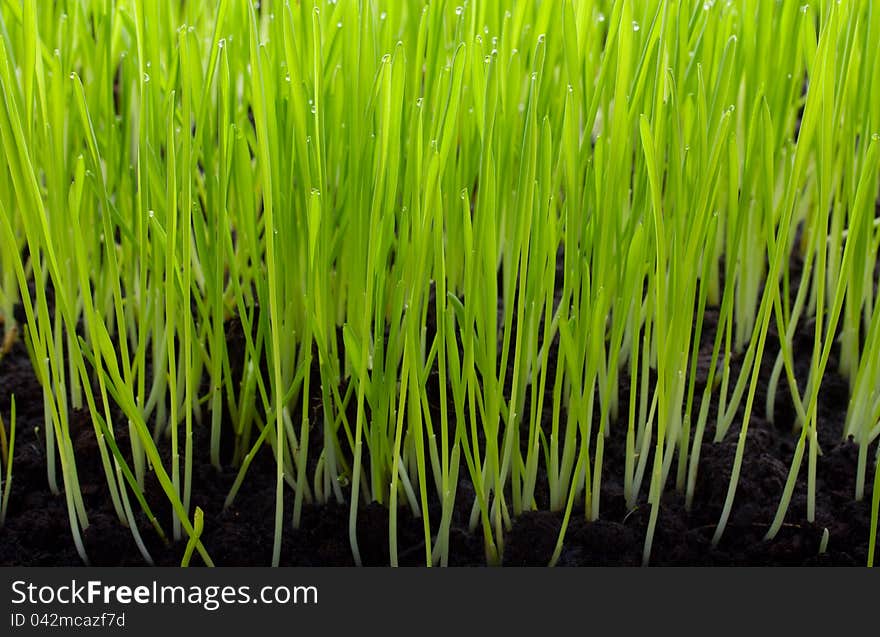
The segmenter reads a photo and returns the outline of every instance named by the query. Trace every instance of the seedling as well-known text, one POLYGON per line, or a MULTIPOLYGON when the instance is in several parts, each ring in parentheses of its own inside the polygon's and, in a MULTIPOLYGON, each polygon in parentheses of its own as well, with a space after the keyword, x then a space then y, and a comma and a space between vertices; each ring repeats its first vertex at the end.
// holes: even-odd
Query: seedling
POLYGON ((149 562, 135 509, 143 510, 159 538, 185 543, 184 565, 196 554, 212 563, 200 534, 212 523, 194 504, 199 485, 193 462, 201 439, 214 468, 237 471, 226 504, 232 506, 256 456, 270 453, 275 463, 274 540, 268 562, 282 563, 284 525, 300 526, 306 504, 348 503, 351 553, 361 563, 358 516, 368 502, 389 508, 389 562, 401 562, 397 524, 404 513, 423 521, 423 563, 448 565, 455 505, 468 496, 470 530, 482 537, 487 564, 503 563, 506 534, 516 517, 545 506, 563 519, 551 563, 558 562, 572 516, 601 519, 608 440, 625 440, 623 495, 627 508, 650 511, 642 561, 649 562, 664 495, 674 490, 692 507, 705 443, 737 439, 732 474, 712 542, 722 542, 734 505, 754 414, 774 420, 776 395, 786 395, 795 410, 796 449, 767 540, 782 528, 795 487, 805 472, 808 522, 815 521, 822 378, 838 372, 851 383, 845 432, 859 444, 854 499, 863 499, 874 470, 871 563, 875 550, 880 475, 872 448, 880 432, 880 323, 875 276, 880 233, 875 210, 880 170, 880 67, 870 55, 880 38, 880 15, 869 3, 621 0, 544 2, 387 3, 217 0, 214 12, 179 2, 0 2, 0 141, 7 161, 0 169, 0 310, 7 340, 19 329, 44 392, 48 483, 67 500, 71 533, 84 561, 81 533, 88 523, 69 426, 73 408, 89 410, 110 503, 149 562), (808 374, 796 370, 795 336, 809 324, 813 333, 808 374), (148 503, 144 487, 150 473, 157 477, 166 501, 148 503), (758 405, 762 366, 772 367, 766 402, 758 405), (229 347, 231 326, 239 326, 243 348, 229 347), (12 326, 16 303, 26 319, 12 326))

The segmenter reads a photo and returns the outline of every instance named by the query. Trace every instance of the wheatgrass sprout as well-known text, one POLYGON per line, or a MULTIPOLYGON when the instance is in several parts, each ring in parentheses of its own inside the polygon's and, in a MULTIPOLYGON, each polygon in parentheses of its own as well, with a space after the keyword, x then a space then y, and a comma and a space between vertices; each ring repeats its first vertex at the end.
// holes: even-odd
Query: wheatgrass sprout
MULTIPOLYGON (((880 230, 875 211, 880 171, 880 67, 871 56, 880 35, 880 15, 869 3, 625 0, 518 2, 216 0, 210 12, 197 3, 0 0, 0 238, 0 314, 8 343, 22 338, 43 391, 48 485, 68 504, 70 532, 84 562, 87 517, 70 430, 74 409, 90 413, 108 499, 149 563, 147 533, 180 544, 182 564, 209 563, 210 514, 199 507, 197 457, 234 475, 225 506, 235 504, 258 457, 274 461, 274 541, 260 561, 284 563, 284 529, 301 526, 305 507, 347 503, 352 558, 362 563, 361 510, 372 502, 387 508, 390 564, 404 560, 397 529, 403 516, 421 520, 420 562, 447 566, 457 515, 482 539, 487 564, 504 563, 506 535, 518 517, 545 508, 562 519, 551 563, 560 561, 573 516, 602 519, 610 479, 621 482, 626 510, 648 509, 642 561, 649 562, 665 496, 675 490, 693 508, 706 446, 736 439, 736 455, 712 542, 721 542, 733 510, 753 415, 775 421, 777 396, 793 404, 795 452, 768 539, 780 531, 806 459, 807 520, 816 520, 822 379, 839 372, 851 387, 844 432, 859 444, 854 498, 864 499, 874 470, 869 562, 874 559, 880 476, 871 446, 880 434, 880 321, 876 277, 880 230), (623 476, 609 476, 607 449, 623 448, 623 476), (798 365, 797 335, 810 329, 809 366, 798 365), (148 498, 147 482, 155 476, 164 499, 148 498), (766 403, 756 404, 767 367, 766 403)), ((3 441, 3 514, 8 500, 15 427, 3 441)))
POLYGON ((10 406, 10 421, 8 438, 6 432, 6 426, 1 414, 0 418, 0 454, 2 469, 6 473, 0 473, 1 484, 0 485, 0 529, 4 525, 6 518, 12 486, 12 466, 15 446, 16 412, 15 399, 12 395, 10 406))

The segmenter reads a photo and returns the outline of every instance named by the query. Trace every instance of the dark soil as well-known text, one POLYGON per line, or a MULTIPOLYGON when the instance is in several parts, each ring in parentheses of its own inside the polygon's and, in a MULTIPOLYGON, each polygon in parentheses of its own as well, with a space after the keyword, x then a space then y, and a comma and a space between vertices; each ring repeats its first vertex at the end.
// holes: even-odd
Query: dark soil
MULTIPOLYGON (((847 381, 836 373, 837 359, 833 354, 820 391, 818 481, 815 523, 806 523, 806 459, 803 464, 785 525, 773 541, 762 540, 777 509, 798 436, 793 427, 794 411, 783 383, 777 396, 775 424, 763 418, 766 386, 778 348, 776 332, 771 328, 762 365, 762 375, 748 432, 745 457, 732 514, 721 542, 714 548, 710 543, 726 496, 741 420, 736 420, 724 441, 713 443, 714 430, 709 426, 702 446, 696 494, 691 511, 685 511, 683 496, 670 488, 660 508, 651 561, 653 565, 865 565, 867 557, 874 448, 870 449, 866 499, 854 502, 857 445, 842 436, 848 396, 847 381), (826 553, 818 554, 824 529, 830 534, 826 553)), ((8 428, 11 394, 16 396, 18 416, 12 491, 6 525, 0 531, 0 565, 82 565, 71 538, 64 495, 51 493, 47 479, 42 394, 21 341, 0 362, 0 409, 8 428)), ((236 474, 232 466, 219 472, 208 462, 208 427, 196 427, 193 503, 205 511, 203 542, 217 565, 267 565, 271 558, 275 504, 275 461, 268 449, 257 456, 233 506, 224 511, 222 506, 236 474)), ((559 565, 640 565, 650 508, 644 501, 630 512, 623 500, 624 425, 613 427, 605 444, 600 521, 586 522, 581 508, 572 515, 559 565)), ((90 523, 82 536, 93 565, 144 565, 130 533, 114 514, 98 456, 94 430, 87 413, 74 413, 71 427, 82 491, 90 523)), ((282 565, 353 565, 347 530, 349 513, 348 505, 305 506, 299 530, 285 524, 282 565)), ((551 556, 561 524, 562 515, 545 511, 524 514, 515 519, 505 538, 504 565, 545 565, 551 556)), ((462 566, 486 564, 481 537, 467 529, 473 489, 462 479, 451 539, 450 564, 462 566)), ((372 503, 358 512, 358 540, 365 565, 388 564, 388 511, 372 503)), ((422 522, 401 510, 398 532, 401 564, 423 565, 425 552, 422 522)), ((186 542, 163 545, 142 513, 138 525, 157 565, 179 565, 186 542)), ((697 396, 706 377, 715 327, 715 310, 709 308, 704 318, 697 396)), ((794 340, 798 378, 806 378, 813 337, 809 324, 804 324, 794 340)), ((155 478, 149 473, 146 494, 167 531, 170 510, 155 478)), ((625 414, 629 396, 629 379, 620 380, 620 414, 625 414)), ((285 516, 293 511, 293 491, 286 489, 285 516)), ((120 449, 126 446, 127 432, 119 431, 120 449)), ((440 518, 436 502, 430 516, 434 524, 440 518)), ((230 351, 236 349, 235 335, 230 335, 230 351)), ((428 386, 433 405, 437 387, 428 386)))

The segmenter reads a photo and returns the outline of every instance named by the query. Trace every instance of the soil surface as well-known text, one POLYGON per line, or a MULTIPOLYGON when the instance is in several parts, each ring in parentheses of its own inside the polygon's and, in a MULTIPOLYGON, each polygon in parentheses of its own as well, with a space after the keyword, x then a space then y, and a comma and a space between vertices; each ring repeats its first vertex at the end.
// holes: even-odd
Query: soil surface
MULTIPOLYGON (((857 445, 842 436, 848 397, 848 382, 836 373, 838 360, 834 351, 821 387, 818 416, 820 446, 815 523, 806 522, 806 459, 803 464, 784 527, 772 542, 763 539, 777 508, 800 432, 794 430, 794 409, 783 382, 775 398, 774 423, 763 417, 767 383, 778 351, 778 336, 771 326, 750 426, 740 480, 727 528, 718 546, 710 544, 727 492, 741 419, 735 420, 724 440, 714 444, 714 403, 701 451, 698 481, 692 508, 686 511, 683 496, 671 488, 663 499, 653 544, 651 565, 866 565, 875 446, 870 449, 866 498, 854 502, 857 445), (819 554, 824 529, 828 531, 827 549, 819 554)), ((64 495, 52 493, 48 485, 41 390, 20 340, 0 361, 0 413, 9 427, 10 397, 15 394, 18 414, 12 490, 6 524, 0 531, 0 565, 83 565, 72 541, 64 495)), ((206 427, 195 427, 193 503, 205 510, 204 544, 217 565, 268 565, 271 557, 275 506, 275 461, 268 448, 258 454, 233 505, 224 511, 223 504, 237 472, 232 466, 217 471, 207 457, 208 432, 206 427)), ((623 494, 625 423, 612 427, 605 445, 600 520, 588 523, 581 508, 573 512, 559 565, 640 565, 650 508, 644 500, 633 510, 626 509, 623 494)), ((131 536, 113 512, 99 459, 93 425, 85 412, 73 413, 71 429, 83 496, 90 522, 82 537, 92 565, 141 565, 145 563, 131 536)), ((348 504, 304 507, 300 529, 285 524, 281 564, 306 566, 353 565, 348 536, 348 504)), ((504 565, 545 565, 552 554, 562 520, 561 514, 543 511, 518 516, 505 536, 504 565)), ((450 565, 485 565, 482 538, 467 528, 473 489, 463 477, 452 525, 450 565)), ((359 510, 357 527, 361 553, 365 565, 388 565, 388 511, 374 503, 359 510)), ((401 564, 423 565, 425 553, 422 520, 410 517, 403 508, 399 517, 399 547, 401 564)), ((141 512, 138 525, 156 565, 179 565, 186 542, 162 544, 141 512)), ((704 317, 696 397, 700 396, 711 354, 717 311, 709 308, 704 317)), ((812 350, 812 325, 803 321, 794 341, 797 378, 805 380, 812 350)), ((149 473, 145 494, 166 529, 170 529, 170 509, 156 480, 149 473)), ((620 414, 627 414, 629 378, 620 378, 620 414)), ((286 488, 285 515, 293 511, 293 492, 286 488)), ((435 501, 430 519, 435 523, 441 517, 435 501)), ((127 447, 126 432, 119 432, 120 449, 127 447)), ((739 360, 734 360, 732 380, 737 377, 739 360)), ((230 351, 235 351, 235 335, 230 332, 230 351)), ((699 413, 698 397, 693 412, 699 413)))

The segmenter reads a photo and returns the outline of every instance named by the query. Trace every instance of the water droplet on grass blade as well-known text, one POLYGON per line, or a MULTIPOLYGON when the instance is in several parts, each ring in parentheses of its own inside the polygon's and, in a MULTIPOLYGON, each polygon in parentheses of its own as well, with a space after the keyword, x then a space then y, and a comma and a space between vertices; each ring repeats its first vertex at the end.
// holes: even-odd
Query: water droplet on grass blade
POLYGON ((637 21, 633 21, 632 24, 633 31, 637 32, 638 31, 640 30, 640 26, 637 21))
POLYGON ((455 14, 458 16, 460 16, 462 15, 464 10, 462 6, 458 6, 455 10, 455 14))

